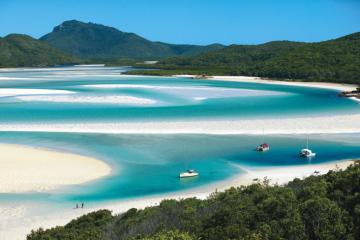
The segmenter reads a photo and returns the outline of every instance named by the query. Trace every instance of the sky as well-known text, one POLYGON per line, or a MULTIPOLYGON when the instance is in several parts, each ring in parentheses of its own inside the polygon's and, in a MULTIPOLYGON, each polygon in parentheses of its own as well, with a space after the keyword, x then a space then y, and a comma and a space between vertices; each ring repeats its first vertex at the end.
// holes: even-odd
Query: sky
POLYGON ((287 40, 313 42, 331 39, 355 32, 360 31, 360 0, 100 0, 0 0, 0 37, 12 33, 23 33, 37 38, 51 31, 54 27, 64 21, 74 19, 86 22, 98 23, 114 27, 122 31, 136 33, 150 40, 172 43, 205 44, 218 43, 227 44, 256 44, 276 40, 287 40))

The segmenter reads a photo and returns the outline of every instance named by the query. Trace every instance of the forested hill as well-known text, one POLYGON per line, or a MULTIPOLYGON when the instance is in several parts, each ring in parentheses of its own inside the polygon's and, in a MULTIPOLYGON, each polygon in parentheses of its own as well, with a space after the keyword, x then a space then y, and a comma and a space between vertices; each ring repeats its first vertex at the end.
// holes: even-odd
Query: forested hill
POLYGON ((11 34, 3 38, 0 38, 0 67, 36 67, 49 66, 69 64, 73 63, 78 61, 69 55, 62 52, 48 45, 48 44, 35 39, 29 36, 20 34, 11 34))
POLYGON ((259 240, 265 239, 274 240, 282 239, 299 240, 335 240, 344 239, 351 240, 360 239, 360 163, 356 162, 344 171, 338 170, 332 171, 322 176, 313 175, 303 180, 296 179, 284 186, 269 186, 267 180, 255 183, 247 187, 233 188, 221 193, 214 193, 206 200, 199 200, 192 198, 178 201, 174 200, 166 200, 161 202, 160 206, 147 208, 143 210, 131 209, 122 215, 113 216, 107 209, 85 215, 72 221, 63 227, 58 227, 47 230, 40 229, 28 235, 27 240, 119 240, 134 239, 163 240, 167 239, 184 240, 207 239, 211 240, 234 239, 259 240))
POLYGON ((242 75, 284 79, 294 79, 310 81, 320 81, 350 83, 360 83, 360 33, 355 33, 350 35, 333 40, 326 41, 315 43, 306 43, 283 41, 270 42, 265 44, 257 45, 232 45, 223 49, 190 57, 186 57, 172 58, 161 62, 156 66, 167 71, 154 71, 153 74, 194 73, 196 74, 201 73, 212 75, 242 75))
POLYGON ((225 47, 219 44, 214 44, 206 46, 192 45, 181 45, 150 41, 136 34, 132 33, 123 32, 115 28, 93 23, 86 23, 74 20, 62 22, 63 23, 53 29, 53 31, 40 38, 40 40, 48 43, 54 47, 59 49, 69 54, 83 58, 97 58, 95 59, 108 58, 117 59, 121 58, 154 59, 162 58, 172 56, 185 56, 192 55, 220 49, 225 47))

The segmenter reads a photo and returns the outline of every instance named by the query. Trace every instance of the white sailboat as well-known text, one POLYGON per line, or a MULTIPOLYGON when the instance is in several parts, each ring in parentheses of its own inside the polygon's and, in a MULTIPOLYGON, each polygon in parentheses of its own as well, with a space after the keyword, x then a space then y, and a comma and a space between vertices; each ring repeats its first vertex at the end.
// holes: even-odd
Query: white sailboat
POLYGON ((312 152, 313 151, 309 149, 309 145, 308 136, 307 139, 307 143, 306 148, 302 149, 301 149, 300 153, 300 157, 305 157, 309 158, 317 156, 316 155, 316 153, 312 152))

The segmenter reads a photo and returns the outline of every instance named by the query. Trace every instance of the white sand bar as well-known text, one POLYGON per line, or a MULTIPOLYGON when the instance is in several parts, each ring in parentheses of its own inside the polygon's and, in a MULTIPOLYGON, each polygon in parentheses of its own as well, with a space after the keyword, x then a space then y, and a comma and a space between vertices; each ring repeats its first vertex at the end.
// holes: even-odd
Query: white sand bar
POLYGON ((45 89, 29 89, 11 88, 0 88, 0 97, 4 97, 22 95, 43 95, 62 94, 71 94, 75 92, 65 90, 45 89))
POLYGON ((0 144, 0 150, 1 154, 0 159, 0 193, 26 192, 31 191, 41 192, 51 190, 62 185, 79 184, 110 174, 111 170, 109 166, 102 161, 87 157, 74 154, 58 152, 42 149, 6 144, 0 144))
POLYGON ((22 101, 32 101, 51 102, 74 103, 88 103, 111 104, 121 104, 138 105, 142 105, 155 104, 156 102, 155 100, 124 95, 99 96, 85 96, 63 95, 48 95, 44 96, 38 95, 32 95, 28 96, 17 96, 16 98, 22 101))
POLYGON ((143 122, 83 123, 26 124, 0 124, 0 131, 27 131, 60 132, 97 133, 120 134, 118 133, 129 134, 262 134, 262 128, 258 126, 266 126, 266 130, 265 134, 309 134, 314 133, 318 134, 323 133, 360 133, 360 114, 350 114, 348 115, 322 116, 316 117, 303 117, 268 119, 210 120, 206 121, 202 120, 196 121, 143 122))

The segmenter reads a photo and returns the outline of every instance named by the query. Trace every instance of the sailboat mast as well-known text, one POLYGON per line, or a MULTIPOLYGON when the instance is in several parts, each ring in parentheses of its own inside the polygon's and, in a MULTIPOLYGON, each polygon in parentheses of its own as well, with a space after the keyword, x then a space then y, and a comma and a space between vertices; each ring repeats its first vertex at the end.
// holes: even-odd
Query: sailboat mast
POLYGON ((309 137, 307 135, 307 143, 306 148, 309 149, 308 144, 309 137))

